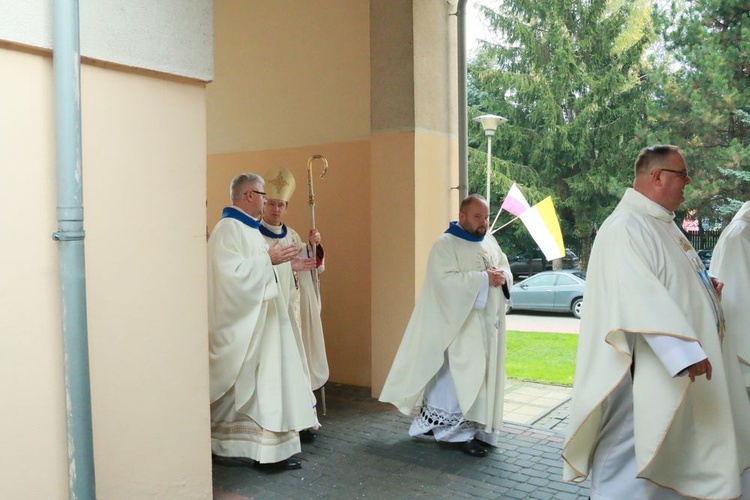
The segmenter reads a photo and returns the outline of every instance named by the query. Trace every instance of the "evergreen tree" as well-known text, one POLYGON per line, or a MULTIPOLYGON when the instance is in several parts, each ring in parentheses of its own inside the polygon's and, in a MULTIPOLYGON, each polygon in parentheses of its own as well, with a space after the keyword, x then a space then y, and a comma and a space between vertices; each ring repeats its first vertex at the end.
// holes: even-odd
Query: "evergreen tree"
POLYGON ((649 137, 652 142, 674 143, 685 150, 694 184, 686 190, 685 210, 695 210, 698 218, 727 221, 745 200, 750 199, 750 59, 750 3, 746 0, 704 0, 700 2, 673 2, 656 17, 664 31, 666 54, 656 64, 654 78, 659 80, 659 90, 650 110, 649 137))
MULTIPOLYGON (((582 263, 587 259, 594 230, 612 210, 632 179, 632 166, 638 151, 646 144, 641 125, 647 116, 647 81, 644 77, 644 52, 654 38, 650 4, 644 0, 629 2, 622 0, 510 0, 493 7, 481 6, 481 11, 503 43, 484 45, 469 65, 470 105, 478 115, 487 112, 507 117, 509 122, 498 129, 492 155, 502 159, 503 175, 497 186, 517 181, 532 204, 551 194, 560 218, 566 243, 581 253, 582 263)), ((481 127, 476 126, 469 143, 475 147, 484 142, 481 127)), ((497 190, 493 206, 498 206, 506 191, 497 190)), ((499 235, 504 241, 509 235, 505 231, 499 235)), ((485 170, 474 163, 472 168, 485 170)))

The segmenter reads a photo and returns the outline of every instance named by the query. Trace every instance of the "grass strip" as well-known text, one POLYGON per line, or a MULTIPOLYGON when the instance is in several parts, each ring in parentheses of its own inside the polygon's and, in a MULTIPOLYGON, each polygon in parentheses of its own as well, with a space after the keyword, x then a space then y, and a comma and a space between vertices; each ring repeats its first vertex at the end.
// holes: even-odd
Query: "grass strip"
POLYGON ((565 386, 572 386, 574 377, 578 335, 573 334, 538 332, 525 332, 509 330, 507 336, 506 374, 508 378, 565 386))

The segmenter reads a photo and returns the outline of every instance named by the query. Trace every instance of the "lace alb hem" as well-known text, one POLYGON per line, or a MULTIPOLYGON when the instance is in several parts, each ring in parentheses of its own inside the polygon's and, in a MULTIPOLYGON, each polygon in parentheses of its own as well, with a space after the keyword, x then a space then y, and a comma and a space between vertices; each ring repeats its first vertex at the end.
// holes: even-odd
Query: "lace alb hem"
POLYGON ((429 406, 425 404, 422 408, 420 413, 412 423, 424 432, 427 432, 437 427, 441 427, 457 431, 459 430, 474 429, 478 428, 474 422, 465 420, 460 412, 454 413, 437 408, 429 406))

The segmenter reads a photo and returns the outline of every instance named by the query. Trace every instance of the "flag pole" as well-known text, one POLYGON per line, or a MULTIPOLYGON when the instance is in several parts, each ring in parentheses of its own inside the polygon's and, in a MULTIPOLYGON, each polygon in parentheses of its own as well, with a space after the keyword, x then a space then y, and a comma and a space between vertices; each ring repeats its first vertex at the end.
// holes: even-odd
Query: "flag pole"
POLYGON ((502 211, 502 209, 501 209, 499 210, 498 210, 497 214, 490 227, 490 234, 494 233, 493 232, 492 229, 493 229, 502 211))
MULTIPOLYGON (((509 225, 518 219, 520 218, 517 216, 505 224, 498 228, 490 231, 490 234, 493 234, 498 231, 509 225)), ((493 225, 494 227, 494 222, 493 225)))

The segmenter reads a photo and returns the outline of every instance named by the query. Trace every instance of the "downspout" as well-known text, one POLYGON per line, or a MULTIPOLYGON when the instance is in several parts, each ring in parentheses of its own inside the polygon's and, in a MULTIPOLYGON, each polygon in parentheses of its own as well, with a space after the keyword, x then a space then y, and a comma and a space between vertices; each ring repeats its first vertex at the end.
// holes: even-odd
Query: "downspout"
POLYGON ((459 200, 462 200, 468 196, 468 125, 467 81, 466 26, 465 11, 468 0, 459 0, 456 13, 457 19, 457 86, 458 104, 457 108, 458 116, 458 148, 459 160, 458 164, 459 172, 459 182, 458 186, 459 194, 459 200))
POLYGON ((96 499, 95 483, 87 328, 82 192, 81 116, 79 18, 78 0, 55 0, 53 9, 53 57, 56 121, 57 203, 58 229, 52 236, 59 244, 66 407, 68 448, 69 500, 96 499))

